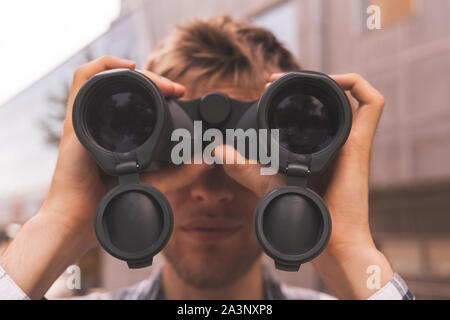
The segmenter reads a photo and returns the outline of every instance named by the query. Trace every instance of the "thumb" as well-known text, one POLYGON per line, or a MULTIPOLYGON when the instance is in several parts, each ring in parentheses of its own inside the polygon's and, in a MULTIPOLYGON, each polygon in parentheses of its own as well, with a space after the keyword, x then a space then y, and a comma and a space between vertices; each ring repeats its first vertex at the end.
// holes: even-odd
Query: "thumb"
POLYGON ((214 150, 214 156, 216 160, 221 162, 225 172, 229 176, 237 182, 261 197, 267 193, 270 190, 285 183, 285 176, 280 173, 273 175, 262 175, 261 173, 262 165, 246 158, 242 155, 234 148, 228 145, 219 145, 214 150))

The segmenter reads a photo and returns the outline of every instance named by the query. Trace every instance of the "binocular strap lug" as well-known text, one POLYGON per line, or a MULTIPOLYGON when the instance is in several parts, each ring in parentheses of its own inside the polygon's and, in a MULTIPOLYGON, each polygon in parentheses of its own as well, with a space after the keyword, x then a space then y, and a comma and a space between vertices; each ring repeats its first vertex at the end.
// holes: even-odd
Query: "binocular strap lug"
POLYGON ((287 176, 286 185, 293 186, 297 186, 306 187, 307 181, 307 179, 310 173, 308 166, 301 164, 296 164, 290 163, 292 164, 288 164, 286 172, 287 176))
POLYGON ((116 169, 119 174, 119 184, 123 185, 124 184, 139 184, 140 180, 139 181, 139 176, 137 171, 138 169, 138 165, 136 161, 128 161, 126 162, 117 164, 116 169))

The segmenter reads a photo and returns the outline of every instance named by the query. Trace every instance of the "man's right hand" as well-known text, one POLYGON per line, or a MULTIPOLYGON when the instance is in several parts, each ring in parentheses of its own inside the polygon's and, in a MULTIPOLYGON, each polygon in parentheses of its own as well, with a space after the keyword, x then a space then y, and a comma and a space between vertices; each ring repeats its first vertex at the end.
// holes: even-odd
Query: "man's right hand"
MULTIPOLYGON (((94 160, 77 139, 72 124, 72 108, 76 95, 85 82, 98 73, 106 70, 120 68, 135 69, 135 62, 106 56, 80 66, 74 73, 59 149, 57 162, 50 188, 43 204, 38 213, 25 223, 21 230, 0 258, 0 265, 24 292, 31 298, 38 299, 42 297, 51 285, 67 266, 76 261, 83 253, 96 244, 94 228, 94 217, 97 205, 108 190, 116 184, 117 179, 102 176, 94 160)), ((163 193, 181 187, 194 179, 208 165, 194 165, 173 168, 169 167, 159 171, 145 174, 145 181, 152 184, 163 193)), ((160 89, 164 96, 181 97, 186 90, 183 86, 168 79, 147 71, 139 71, 151 79, 160 89)))
MULTIPOLYGON (((135 69, 135 62, 124 60, 113 57, 106 56, 85 64, 75 70, 68 102, 66 116, 64 122, 57 163, 50 189, 40 212, 48 216, 53 220, 72 231, 81 231, 85 228, 92 230, 95 209, 103 196, 114 184, 117 179, 102 177, 94 160, 81 144, 75 135, 72 123, 72 109, 75 98, 79 90, 91 77, 100 72, 111 69, 122 68, 135 69)), ((184 95, 185 87, 150 72, 141 71, 158 85, 164 95, 178 97, 184 95)), ((94 240, 92 232, 90 237, 86 240, 94 240)))

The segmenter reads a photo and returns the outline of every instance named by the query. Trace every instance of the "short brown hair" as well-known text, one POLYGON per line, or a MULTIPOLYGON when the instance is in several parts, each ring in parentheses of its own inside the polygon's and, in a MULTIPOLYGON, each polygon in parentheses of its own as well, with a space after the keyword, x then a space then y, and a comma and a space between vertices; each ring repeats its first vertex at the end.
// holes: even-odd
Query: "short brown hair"
POLYGON ((234 19, 227 15, 220 15, 205 20, 195 19, 182 26, 177 26, 159 45, 147 62, 146 69, 186 85, 194 93, 199 83, 208 88, 213 87, 217 80, 231 81, 232 85, 247 90, 261 92, 272 73, 300 70, 300 66, 296 61, 294 57, 276 38, 270 31, 264 28, 255 26, 248 22, 234 19))

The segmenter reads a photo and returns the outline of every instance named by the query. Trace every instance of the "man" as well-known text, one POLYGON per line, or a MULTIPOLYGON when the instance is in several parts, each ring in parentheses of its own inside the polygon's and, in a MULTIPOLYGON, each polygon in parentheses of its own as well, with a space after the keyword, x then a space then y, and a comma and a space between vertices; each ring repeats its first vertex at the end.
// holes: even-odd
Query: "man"
MULTIPOLYGON (((165 263, 154 272, 151 278, 133 287, 112 293, 96 294, 86 297, 93 299, 314 299, 329 298, 330 296, 309 290, 287 286, 278 282, 261 262, 261 250, 252 229, 253 212, 258 201, 267 191, 285 182, 284 175, 261 176, 258 164, 193 165, 171 166, 157 172, 141 174, 142 180, 156 187, 166 195, 174 211, 174 231, 164 251, 165 263)), ((100 177, 98 167, 75 136, 71 118, 73 101, 80 87, 91 77, 101 71, 117 68, 136 68, 133 62, 111 57, 103 57, 80 67, 75 71, 64 124, 57 164, 49 192, 39 212, 26 223, 0 259, 0 297, 40 299, 58 276, 87 250, 96 244, 93 219, 97 204, 111 186, 111 180, 100 177)), ((329 243, 323 252, 311 262, 322 278, 338 298, 351 299, 412 299, 413 296, 398 274, 394 273, 385 257, 374 245, 369 228, 368 215, 368 187, 371 150, 375 131, 384 106, 384 97, 357 73, 331 76, 338 84, 359 102, 359 107, 353 106, 353 126, 347 142, 325 173, 310 182, 310 186, 323 196, 332 216, 333 229, 329 243), (367 268, 374 266, 379 272, 381 289, 368 285, 367 268)), ((284 48, 269 31, 225 16, 220 16, 206 20, 197 20, 178 28, 167 37, 150 58, 146 70, 141 71, 158 85, 164 95, 179 98, 195 98, 211 91, 220 91, 235 99, 250 100, 259 98, 267 85, 285 72, 301 69, 291 54, 284 48)), ((219 146, 215 151, 217 157, 241 157, 232 147, 219 146)))

